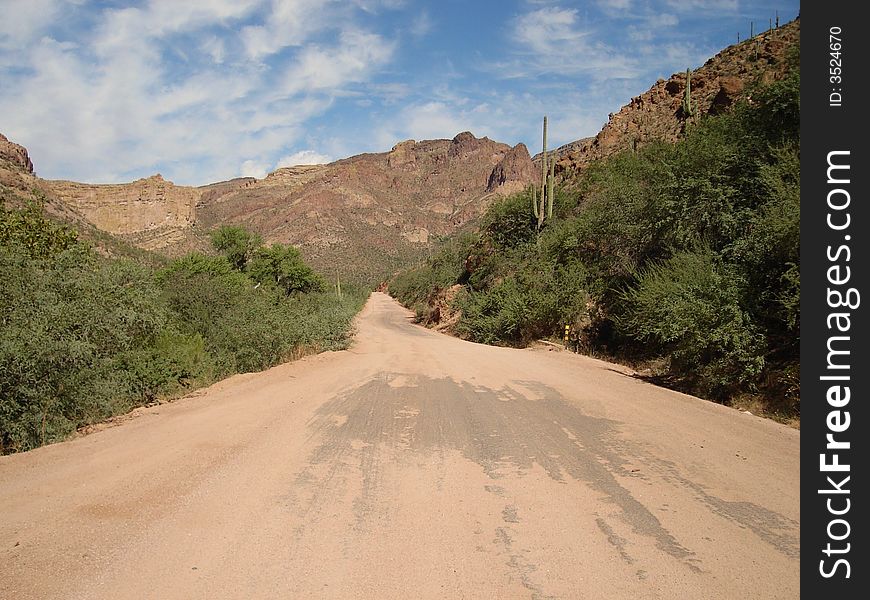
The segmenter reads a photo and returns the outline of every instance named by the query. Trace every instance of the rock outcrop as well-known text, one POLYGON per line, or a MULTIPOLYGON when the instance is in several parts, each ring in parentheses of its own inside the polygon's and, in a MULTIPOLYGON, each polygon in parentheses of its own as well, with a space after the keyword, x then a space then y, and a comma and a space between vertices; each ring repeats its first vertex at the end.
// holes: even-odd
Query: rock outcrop
POLYGON ((493 169, 488 180, 486 190, 490 192, 499 192, 505 195, 521 191, 528 183, 535 180, 535 168, 525 144, 520 143, 512 148, 493 169))
POLYGON ((197 188, 178 186, 158 175, 124 184, 89 184, 66 181, 44 181, 45 186, 51 193, 80 214, 99 229, 135 241, 137 246, 150 250, 159 250, 185 240, 185 232, 195 221, 196 205, 203 193, 197 188))
POLYGON ((11 142, 2 134, 0 134, 0 167, 5 167, 11 170, 19 170, 29 174, 33 174, 33 165, 29 157, 27 150, 21 145, 11 142))
POLYGON ((435 236, 447 235, 482 213, 497 196, 520 190, 531 181, 534 166, 524 145, 513 147, 464 132, 451 139, 399 142, 389 152, 359 155, 324 165, 290 167, 277 170, 265 178, 199 203, 196 218, 197 224, 206 230, 222 223, 240 223, 259 233, 268 241, 294 244, 301 247, 307 258, 324 271, 333 271, 336 267, 374 274, 374 263, 396 266, 426 249, 435 236))

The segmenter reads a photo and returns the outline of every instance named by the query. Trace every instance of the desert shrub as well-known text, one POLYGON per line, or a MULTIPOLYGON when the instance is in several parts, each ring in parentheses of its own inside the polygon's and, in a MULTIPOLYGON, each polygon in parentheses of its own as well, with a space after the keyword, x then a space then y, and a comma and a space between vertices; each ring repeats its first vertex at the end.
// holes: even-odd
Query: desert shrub
POLYGON ((543 263, 527 263, 519 269, 499 282, 477 291, 472 288, 457 296, 454 302, 462 312, 462 318, 457 326, 457 332, 465 338, 482 343, 524 345, 537 338, 548 336, 561 330, 565 324, 577 322, 585 315, 587 296, 583 288, 586 280, 586 273, 581 264, 566 266, 543 263))
POLYGON ((480 229, 483 236, 492 241, 496 247, 506 248, 535 242, 536 236, 536 222, 532 210, 530 193, 526 192, 510 196, 492 204, 482 218, 480 229))
POLYGON ((166 324, 168 316, 146 271, 127 261, 105 261, 82 246, 73 246, 49 260, 31 257, 7 247, 0 249, 0 265, 5 279, 0 304, 4 326, 0 335, 0 445, 4 452, 24 450, 62 438, 78 426, 111 415, 120 407, 126 407, 135 395, 127 376, 111 368, 116 355, 147 346, 166 324))
MULTIPOLYGON (((46 220, 36 206, 19 211, 3 208, 0 214, 0 271, 4 279, 0 291, 0 447, 0 453, 18 452, 63 439, 77 428, 236 372, 260 370, 305 351, 340 348, 347 343, 351 322, 368 295, 366 291, 348 286, 342 301, 325 293, 303 293, 300 288, 290 297, 275 285, 260 286, 223 256, 188 255, 174 261, 156 274, 134 261, 106 259, 78 240, 75 232, 46 220)), ((312 281, 319 279, 303 264, 296 264, 296 270, 312 281)))
POLYGON ((667 353, 671 357, 671 371, 714 398, 722 398, 735 388, 751 384, 764 366, 764 339, 741 304, 742 282, 735 270, 723 265, 709 250, 692 253, 680 253, 661 263, 650 266, 640 274, 637 284, 625 292, 625 310, 616 320, 627 335, 667 353))
POLYGON ((427 303, 438 291, 465 280, 467 276, 467 264, 475 246, 479 241, 479 236, 466 233, 447 239, 422 265, 399 272, 389 283, 389 291, 395 297, 418 313, 418 319, 425 319, 427 315, 427 303))
POLYGON ((480 221, 478 239, 470 247, 463 273, 442 284, 431 261, 396 276, 389 290, 411 307, 449 285, 464 284, 454 303, 463 311, 456 330, 464 337, 485 343, 522 345, 537 337, 558 336, 566 323, 585 326, 584 339, 592 350, 632 361, 669 359, 670 369, 666 381, 688 391, 720 400, 745 392, 766 394, 770 400, 786 394, 788 410, 797 411, 800 308, 800 208, 799 71, 796 67, 786 78, 769 84, 762 81, 751 90, 753 102, 738 102, 723 114, 700 118, 677 144, 656 142, 611 156, 586 167, 579 177, 568 176, 558 192, 554 216, 537 232, 528 193, 494 202, 480 221))

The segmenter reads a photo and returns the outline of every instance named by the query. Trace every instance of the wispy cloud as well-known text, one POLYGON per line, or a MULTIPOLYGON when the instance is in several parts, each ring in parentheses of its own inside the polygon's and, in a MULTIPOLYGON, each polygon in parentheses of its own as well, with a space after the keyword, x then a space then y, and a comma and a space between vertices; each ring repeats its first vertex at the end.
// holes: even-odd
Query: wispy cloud
POLYGON ((418 15, 414 17, 409 28, 410 33, 416 38, 420 38, 424 37, 431 32, 434 26, 434 23, 431 17, 427 11, 421 11, 418 15))
POLYGON ((537 74, 588 74, 599 79, 603 79, 633 76, 637 71, 630 58, 596 36, 594 28, 581 26, 578 9, 569 9, 555 6, 538 9, 518 16, 513 23, 511 38, 515 40, 514 51, 521 58, 501 65, 508 76, 525 77, 537 74))
POLYGON ((2 16, 0 16, 0 50, 9 50, 38 38, 49 28, 58 14, 61 7, 61 0, 5 0, 2 7, 2 16))
POLYGON ((343 86, 349 83, 357 83, 367 80, 373 70, 377 69, 389 61, 395 49, 395 44, 375 34, 358 31, 347 31, 340 35, 338 44, 329 47, 311 46, 303 49, 296 60, 287 68, 283 77, 282 93, 291 95, 329 90, 335 93, 339 92, 343 86))
POLYGON ((716 11, 733 12, 737 10, 739 6, 738 0, 665 0, 665 4, 672 9, 683 12, 704 11, 716 11))
POLYGON ((310 149, 306 149, 292 154, 281 157, 277 162, 275 166, 277 168, 301 165, 313 165, 331 163, 334 159, 330 156, 310 149))

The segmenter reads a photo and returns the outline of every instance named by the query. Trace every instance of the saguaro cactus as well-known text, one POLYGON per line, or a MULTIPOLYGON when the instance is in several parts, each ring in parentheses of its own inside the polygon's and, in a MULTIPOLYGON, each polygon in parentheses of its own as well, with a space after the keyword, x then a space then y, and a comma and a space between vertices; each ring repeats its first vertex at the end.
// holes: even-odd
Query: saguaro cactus
POLYGON ((686 82, 684 96, 682 104, 682 108, 684 115, 688 118, 694 116, 695 110, 692 104, 691 97, 691 69, 687 69, 686 74, 686 82))
POLYGON ((540 206, 538 202, 537 189, 534 183, 532 185, 532 196, 533 214, 537 221, 537 229, 540 230, 544 223, 545 219, 552 218, 554 190, 554 166, 555 160, 548 161, 547 144, 547 134, 548 118, 544 115, 543 126, 543 141, 542 162, 541 193, 540 206))

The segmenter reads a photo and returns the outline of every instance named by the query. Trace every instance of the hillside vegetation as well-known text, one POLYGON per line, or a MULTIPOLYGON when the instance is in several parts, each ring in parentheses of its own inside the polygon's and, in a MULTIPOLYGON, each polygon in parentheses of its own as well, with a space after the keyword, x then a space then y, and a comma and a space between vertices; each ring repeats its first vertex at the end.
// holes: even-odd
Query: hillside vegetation
POLYGON ((788 419, 799 415, 799 223, 800 219, 799 118, 799 57, 795 50, 787 78, 752 89, 751 102, 740 102, 725 113, 688 122, 685 136, 675 144, 655 143, 593 163, 581 176, 567 180, 557 189, 553 216, 539 231, 528 193, 515 195, 490 207, 476 232, 451 239, 428 261, 393 278, 389 291, 428 322, 443 318, 445 312, 461 312, 453 330, 462 337, 483 343, 521 346, 541 337, 560 337, 566 323, 580 330, 582 350, 650 367, 658 381, 717 401, 746 403, 749 398, 773 416, 788 419))
POLYGON ((190 254, 157 268, 134 260, 106 258, 80 239, 76 231, 47 220, 36 202, 26 209, 0 206, 0 272, 4 273, 0 296, 0 453, 18 452, 63 439, 78 428, 162 398, 176 396, 235 373, 260 370, 308 352, 342 348, 347 344, 351 321, 367 297, 363 290, 345 288, 341 297, 303 262, 296 248, 276 244, 268 247, 241 228, 225 227, 214 232, 213 241, 221 256, 190 254))

